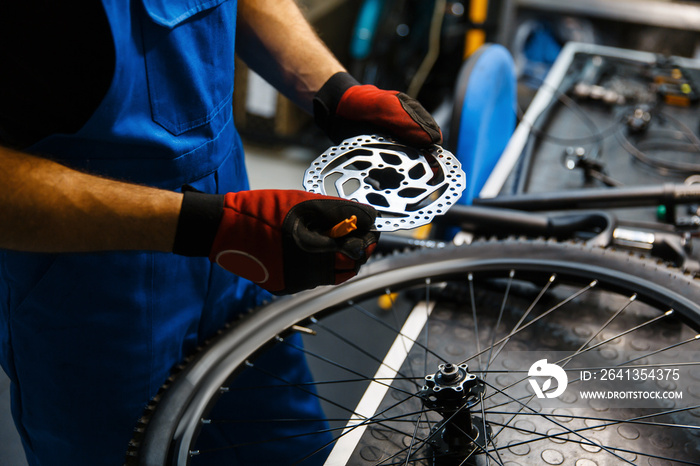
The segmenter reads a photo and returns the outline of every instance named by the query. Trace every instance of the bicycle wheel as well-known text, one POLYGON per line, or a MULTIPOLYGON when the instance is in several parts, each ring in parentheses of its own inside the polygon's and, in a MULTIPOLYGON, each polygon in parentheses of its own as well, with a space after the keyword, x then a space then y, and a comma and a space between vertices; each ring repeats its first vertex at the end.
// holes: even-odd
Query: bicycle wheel
POLYGON ((249 448, 265 451, 273 444, 320 434, 304 427, 313 420, 286 418, 284 413, 262 419, 231 419, 219 410, 229 396, 241 403, 255 390, 293 389, 317 396, 326 411, 324 434, 333 436, 296 458, 281 458, 276 464, 378 464, 471 465, 566 464, 585 466, 616 464, 700 464, 700 338, 700 289, 695 278, 646 258, 578 244, 516 239, 400 254, 367 264, 359 276, 340 286, 314 290, 279 300, 257 310, 226 330, 183 367, 149 409, 131 447, 128 461, 142 465, 209 464, 206 455, 249 448), (306 354, 316 381, 289 386, 255 363, 279 345, 306 354), (270 428, 253 440, 208 448, 210 430, 228 426, 246 427, 262 423, 270 428), (265 387, 249 382, 265 371, 265 387), (280 425, 293 426, 284 437, 274 433, 280 425), (289 339, 302 333, 304 345, 289 339))

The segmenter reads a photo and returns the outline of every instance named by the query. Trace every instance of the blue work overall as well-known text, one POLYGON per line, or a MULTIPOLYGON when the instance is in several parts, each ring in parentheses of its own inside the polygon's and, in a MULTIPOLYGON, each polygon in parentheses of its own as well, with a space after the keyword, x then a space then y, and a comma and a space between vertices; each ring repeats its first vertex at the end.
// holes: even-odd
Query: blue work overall
MULTIPOLYGON (((207 258, 190 258, 162 253, 137 251, 81 254, 36 254, 0 250, 0 361, 11 380, 12 412, 31 466, 66 465, 121 465, 134 427, 145 406, 180 360, 227 322, 268 296, 262 290, 210 263, 207 258)), ((91 118, 76 134, 55 134, 30 147, 27 152, 48 156, 68 166, 97 175, 172 190, 188 185, 207 193, 223 193, 248 189, 241 144, 232 120, 232 105, 236 0, 103 0, 113 37, 117 64, 109 91, 91 118)), ((291 457, 289 447, 282 451, 258 447, 253 458, 238 453, 226 464, 283 464, 291 457)), ((302 395, 295 399, 264 400, 267 407, 285 406, 300 416, 320 417, 318 403, 302 395)), ((275 359, 275 368, 289 368, 288 377, 303 381, 310 375, 298 353, 281 351, 275 359)), ((240 409, 255 408, 255 400, 248 399, 240 409)))

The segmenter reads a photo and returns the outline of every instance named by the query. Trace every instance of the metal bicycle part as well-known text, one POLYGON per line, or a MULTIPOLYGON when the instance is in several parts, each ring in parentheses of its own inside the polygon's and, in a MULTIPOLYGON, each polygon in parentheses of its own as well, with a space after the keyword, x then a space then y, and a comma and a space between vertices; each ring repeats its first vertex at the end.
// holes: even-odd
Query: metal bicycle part
POLYGON ((379 231, 392 231, 415 228, 430 223, 436 215, 444 214, 459 198, 465 187, 466 178, 459 162, 453 154, 439 146, 434 145, 426 149, 419 149, 403 145, 390 138, 376 135, 364 135, 345 140, 340 145, 329 148, 311 164, 305 173, 303 184, 305 190, 319 194, 335 196, 371 205, 380 212, 374 226, 379 231))
POLYGON ((279 444, 323 433, 333 435, 332 443, 315 446, 296 457, 284 456, 284 464, 479 465, 571 464, 604 466, 610 464, 696 464, 700 447, 700 347, 700 287, 694 277, 645 258, 578 244, 522 240, 507 240, 398 255, 368 264, 357 278, 337 287, 314 290, 276 301, 254 312, 229 329, 192 359, 161 396, 134 443, 133 464, 153 466, 215 464, 207 459, 221 451, 235 456, 250 451, 253 457, 279 444), (643 388, 660 391, 683 390, 684 398, 645 400, 632 406, 581 397, 578 372, 597 368, 586 359, 595 351, 605 358, 605 365, 621 371, 679 367, 679 379, 645 380, 643 388), (225 411, 226 399, 248 400, 247 394, 261 390, 317 390, 330 427, 321 431, 305 429, 309 420, 293 419, 280 412, 270 418, 236 419, 236 412, 225 411), (569 390, 551 407, 528 390, 527 367, 516 358, 517 354, 552 350, 563 354, 556 362, 570 371, 569 390), (278 380, 274 387, 256 380, 266 373, 261 361, 272 346, 282 346, 304 352, 316 376, 311 384, 297 385, 278 380), (205 449, 207 439, 217 438, 218 428, 237 426, 243 432, 260 425, 265 435, 247 441, 234 434, 231 445, 205 449), (297 346, 291 335, 305 333, 304 347, 297 346), (282 437, 273 431, 290 425, 296 428, 282 437))

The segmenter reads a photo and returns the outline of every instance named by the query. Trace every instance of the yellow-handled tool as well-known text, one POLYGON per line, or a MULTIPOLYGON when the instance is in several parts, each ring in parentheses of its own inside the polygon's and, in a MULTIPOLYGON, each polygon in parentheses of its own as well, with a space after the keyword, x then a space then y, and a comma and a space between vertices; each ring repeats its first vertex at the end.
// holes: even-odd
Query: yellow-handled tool
POLYGON ((343 220, 337 224, 328 231, 327 235, 332 238, 339 238, 344 236, 357 229, 357 216, 353 215, 348 218, 343 220))

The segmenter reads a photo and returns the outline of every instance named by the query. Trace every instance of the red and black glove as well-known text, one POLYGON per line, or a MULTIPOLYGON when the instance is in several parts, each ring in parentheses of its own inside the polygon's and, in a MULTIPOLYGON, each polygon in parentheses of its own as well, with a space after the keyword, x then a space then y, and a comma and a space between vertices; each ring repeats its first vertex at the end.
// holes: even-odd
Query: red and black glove
POLYGON ((290 190, 253 190, 221 195, 213 195, 189 191, 185 192, 175 238, 174 253, 189 256, 205 256, 228 271, 252 281, 274 294, 288 294, 322 285, 341 283, 355 275, 374 250, 379 234, 371 230, 377 214, 372 207, 343 199, 290 190), (330 232, 338 223, 355 216, 357 229, 337 238, 331 237, 330 232))
POLYGON ((418 146, 425 146, 442 143, 442 134, 438 125, 429 113, 423 108, 419 102, 404 93, 379 89, 373 85, 361 85, 349 73, 341 72, 332 76, 316 94, 313 101, 314 117, 318 126, 337 144, 350 137, 366 134, 388 134, 407 144, 418 146))

